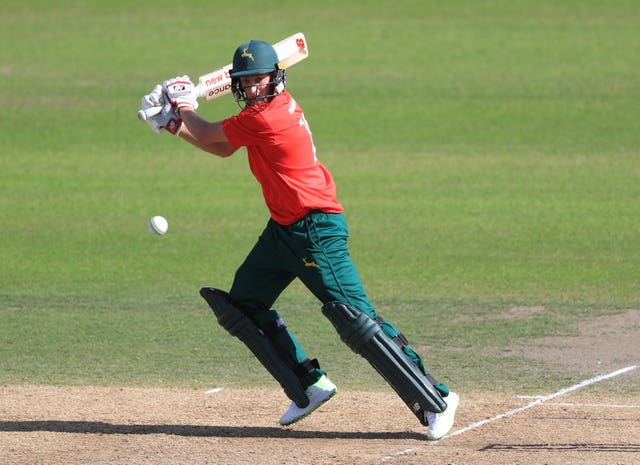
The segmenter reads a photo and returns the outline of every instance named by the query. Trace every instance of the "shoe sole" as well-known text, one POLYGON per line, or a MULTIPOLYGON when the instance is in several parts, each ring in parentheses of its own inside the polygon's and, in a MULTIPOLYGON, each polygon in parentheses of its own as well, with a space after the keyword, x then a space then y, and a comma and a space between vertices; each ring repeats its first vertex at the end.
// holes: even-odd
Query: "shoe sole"
POLYGON ((334 389, 329 395, 314 405, 310 410, 286 423, 280 423, 281 426, 288 426, 293 424, 305 418, 316 410, 322 405, 332 398, 336 393, 338 389, 334 389))

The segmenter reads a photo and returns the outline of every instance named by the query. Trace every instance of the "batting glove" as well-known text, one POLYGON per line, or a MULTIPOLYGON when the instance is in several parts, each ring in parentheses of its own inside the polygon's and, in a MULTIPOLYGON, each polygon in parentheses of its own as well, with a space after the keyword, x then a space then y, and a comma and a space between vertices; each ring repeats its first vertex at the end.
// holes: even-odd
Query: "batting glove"
POLYGON ((150 108, 163 106, 166 103, 164 97, 162 86, 158 84, 153 88, 152 92, 142 97, 141 106, 142 110, 147 110, 150 108))
POLYGON ((176 109, 178 113, 181 107, 190 107, 195 110, 198 108, 197 93, 194 85, 186 74, 163 82, 163 89, 168 100, 176 109))
POLYGON ((160 134, 166 130, 168 132, 174 135, 179 135, 183 124, 182 120, 175 110, 171 103, 167 103, 163 105, 161 112, 152 117, 145 120, 156 134, 160 134))

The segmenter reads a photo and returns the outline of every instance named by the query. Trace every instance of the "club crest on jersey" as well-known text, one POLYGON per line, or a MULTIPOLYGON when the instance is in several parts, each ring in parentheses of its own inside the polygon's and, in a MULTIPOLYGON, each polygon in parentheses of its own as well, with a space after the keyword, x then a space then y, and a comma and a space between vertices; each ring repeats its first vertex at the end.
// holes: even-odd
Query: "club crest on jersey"
POLYGON ((243 58, 249 58, 253 61, 255 62, 253 55, 253 54, 248 52, 248 48, 244 48, 242 53, 241 56, 243 58))

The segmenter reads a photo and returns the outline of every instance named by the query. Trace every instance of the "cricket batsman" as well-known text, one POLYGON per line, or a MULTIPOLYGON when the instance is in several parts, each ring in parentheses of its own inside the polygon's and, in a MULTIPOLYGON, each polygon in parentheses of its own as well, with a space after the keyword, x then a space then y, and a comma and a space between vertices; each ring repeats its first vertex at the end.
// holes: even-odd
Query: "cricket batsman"
POLYGON ((292 403, 278 421, 282 426, 293 424, 311 413, 336 394, 336 388, 316 359, 310 358, 273 305, 279 296, 295 278, 299 279, 322 304, 321 311, 328 318, 343 341, 372 365, 397 393, 422 424, 427 427, 426 438, 437 441, 451 430, 460 398, 427 372, 422 360, 395 326, 378 315, 366 294, 347 247, 348 230, 342 206, 336 197, 336 186, 330 173, 318 158, 309 124, 299 104, 286 89, 286 73, 272 45, 260 40, 251 40, 239 46, 234 54, 230 72, 232 92, 241 109, 239 113, 220 121, 211 122, 199 116, 195 87, 187 75, 167 80, 141 99, 143 109, 164 104, 163 111, 147 121, 155 132, 169 132, 204 151, 222 157, 228 157, 245 146, 251 171, 259 183, 270 217, 261 235, 238 269, 228 292, 213 288, 204 288, 199 292, 212 309, 219 323, 231 334, 239 338, 278 382, 292 403))

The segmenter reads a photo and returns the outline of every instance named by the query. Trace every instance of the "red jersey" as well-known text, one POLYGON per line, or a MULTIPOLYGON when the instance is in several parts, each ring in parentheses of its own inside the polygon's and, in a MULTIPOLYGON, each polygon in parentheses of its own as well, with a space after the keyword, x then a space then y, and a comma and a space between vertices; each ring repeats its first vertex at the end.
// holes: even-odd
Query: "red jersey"
POLYGON ((235 147, 247 147, 249 165, 253 174, 261 185, 264 198, 273 220, 282 225, 289 225, 299 220, 312 210, 319 210, 329 213, 339 213, 343 211, 341 204, 337 201, 335 184, 328 170, 317 160, 309 126, 300 107, 286 90, 258 110, 254 107, 245 108, 237 115, 223 121, 222 128, 230 144, 235 147))

